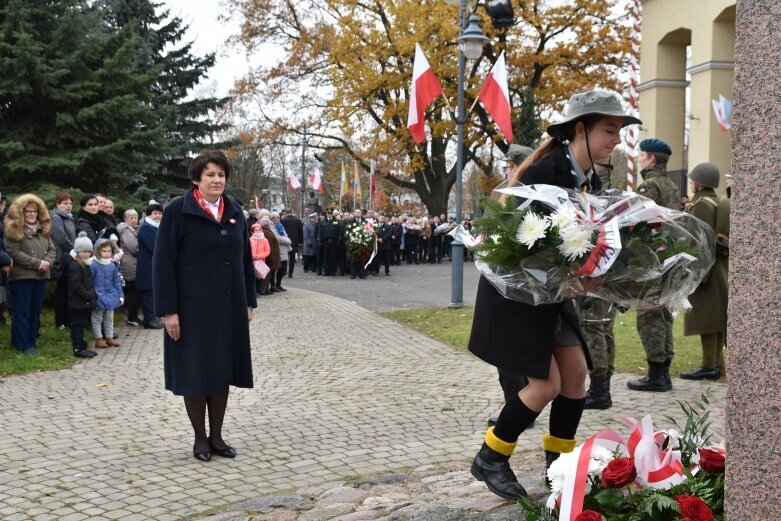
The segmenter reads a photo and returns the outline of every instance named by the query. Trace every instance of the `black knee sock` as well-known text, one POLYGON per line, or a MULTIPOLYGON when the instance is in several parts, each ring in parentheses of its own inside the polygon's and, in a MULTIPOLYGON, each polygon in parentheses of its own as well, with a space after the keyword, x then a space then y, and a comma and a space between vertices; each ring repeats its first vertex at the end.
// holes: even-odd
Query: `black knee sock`
POLYGON ((532 410, 525 405, 517 394, 512 399, 505 404, 500 413, 494 428, 494 435, 501 440, 510 443, 514 443, 520 435, 537 417, 541 413, 532 410))
POLYGON ((585 398, 574 399, 559 395, 553 401, 551 407, 549 429, 551 436, 562 439, 569 440, 574 438, 584 409, 585 398))

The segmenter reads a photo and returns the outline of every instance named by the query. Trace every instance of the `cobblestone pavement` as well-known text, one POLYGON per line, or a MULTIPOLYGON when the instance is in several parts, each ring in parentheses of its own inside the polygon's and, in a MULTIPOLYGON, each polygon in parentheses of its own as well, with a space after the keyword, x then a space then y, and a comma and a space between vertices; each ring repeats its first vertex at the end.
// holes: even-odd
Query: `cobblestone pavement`
MULTIPOLYGON (((485 419, 499 408, 501 398, 494 370, 467 353, 450 348, 389 321, 347 300, 290 286, 290 291, 263 300, 252 326, 255 390, 232 390, 225 425, 225 437, 240 453, 236 460, 216 459, 203 464, 191 456, 192 438, 182 401, 162 388, 162 332, 121 328, 121 344, 69 370, 10 377, 0 384, 0 520, 179 519, 220 511, 232 504, 326 483, 351 483, 362 477, 409 471, 420 466, 450 462, 465 471, 482 438, 485 419)), ((676 379, 674 392, 650 395, 623 390, 627 376, 618 375, 612 410, 585 413, 580 433, 586 435, 605 427, 620 428, 620 415, 676 414, 676 401, 697 396, 705 386, 676 379)), ((523 461, 523 451, 537 451, 547 417, 544 412, 535 426, 520 439, 517 461, 523 461)), ((722 426, 725 385, 714 387, 715 420, 722 426)), ((370 519, 354 512, 352 519, 370 519)), ((478 491, 483 485, 470 483, 478 491)))

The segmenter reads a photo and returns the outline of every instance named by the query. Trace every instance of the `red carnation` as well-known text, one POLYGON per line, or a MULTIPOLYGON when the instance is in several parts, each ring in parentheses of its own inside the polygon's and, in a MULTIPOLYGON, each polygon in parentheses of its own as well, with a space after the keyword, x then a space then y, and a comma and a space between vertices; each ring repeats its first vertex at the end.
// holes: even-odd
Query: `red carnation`
POLYGON ((696 496, 686 495, 680 495, 675 498, 680 509, 681 516, 684 521, 713 521, 714 517, 713 513, 708 505, 700 498, 696 496))
POLYGON ((718 450, 706 448, 699 449, 699 466, 705 471, 711 473, 720 473, 725 471, 725 454, 718 450))
POLYGON ((605 488, 621 488, 631 483, 636 479, 637 475, 633 460, 625 457, 626 458, 617 458, 609 462, 602 473, 601 482, 601 486, 605 488))
POLYGON ((591 510, 586 510, 577 515, 574 521, 603 521, 603 516, 598 512, 591 510))

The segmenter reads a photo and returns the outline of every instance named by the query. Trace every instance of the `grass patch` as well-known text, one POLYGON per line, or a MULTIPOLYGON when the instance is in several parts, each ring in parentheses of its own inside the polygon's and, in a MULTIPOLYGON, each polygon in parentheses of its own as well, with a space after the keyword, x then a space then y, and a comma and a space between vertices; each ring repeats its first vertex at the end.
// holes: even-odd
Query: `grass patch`
MULTIPOLYGON (((459 349, 466 349, 472 324, 473 307, 466 307, 462 309, 434 308, 427 308, 382 312, 381 315, 430 337, 459 349)), ((645 356, 636 328, 636 314, 631 309, 628 313, 616 315, 614 330, 616 341, 616 372, 641 374, 647 371, 645 356)), ((680 372, 689 370, 699 366, 701 361, 701 346, 699 336, 683 337, 683 316, 679 315, 674 322, 674 348, 676 353, 671 366, 671 374, 676 377, 680 372)))
POLYGON ((73 357, 69 329, 59 330, 54 326, 54 309, 44 308, 41 315, 40 335, 37 342, 38 356, 28 356, 22 354, 10 345, 11 329, 10 320, 6 326, 0 327, 0 376, 41 371, 58 370, 70 367, 80 359, 73 357))

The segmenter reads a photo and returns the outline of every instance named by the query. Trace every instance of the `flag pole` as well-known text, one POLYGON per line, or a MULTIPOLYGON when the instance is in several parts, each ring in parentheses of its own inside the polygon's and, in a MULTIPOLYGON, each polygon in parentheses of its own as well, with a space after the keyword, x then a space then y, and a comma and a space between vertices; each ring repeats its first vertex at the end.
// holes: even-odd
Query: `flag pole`
POLYGON ((356 179, 358 179, 358 167, 357 160, 354 160, 354 166, 353 189, 353 212, 355 211, 356 207, 356 202, 357 190, 355 184, 356 179))

